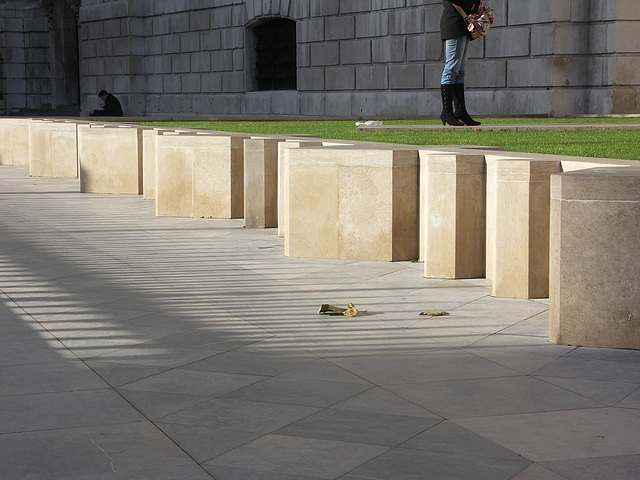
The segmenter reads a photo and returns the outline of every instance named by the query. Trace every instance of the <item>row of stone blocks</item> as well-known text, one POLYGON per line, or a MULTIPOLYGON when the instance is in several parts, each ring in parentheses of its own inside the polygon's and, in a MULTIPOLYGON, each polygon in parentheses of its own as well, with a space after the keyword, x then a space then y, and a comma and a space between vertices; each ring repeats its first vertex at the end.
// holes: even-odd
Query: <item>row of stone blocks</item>
MULTIPOLYGON (((201 130, 182 130, 72 121, 33 120, 27 123, 29 137, 28 154, 31 176, 79 176, 82 192, 140 194, 155 201, 158 216, 245 218, 245 227, 278 227, 287 256, 384 261, 423 259, 425 278, 491 278, 493 296, 512 298, 550 298, 550 339, 556 343, 623 348, 640 348, 640 267, 635 255, 640 224, 640 171, 636 162, 512 153, 473 147, 422 147, 354 142, 346 143, 306 137, 266 137, 201 130)), ((0 154, 0 159, 9 158, 6 146, 0 154)))

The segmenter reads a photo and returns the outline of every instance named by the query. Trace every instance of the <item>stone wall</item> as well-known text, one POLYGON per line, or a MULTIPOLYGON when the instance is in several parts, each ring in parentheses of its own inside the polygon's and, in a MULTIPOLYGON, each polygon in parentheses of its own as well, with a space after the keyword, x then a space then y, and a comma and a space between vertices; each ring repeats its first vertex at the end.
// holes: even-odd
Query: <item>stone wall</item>
POLYGON ((46 18, 34 1, 13 1, 0 3, 0 94, 3 100, 3 109, 0 113, 9 113, 20 110, 47 108, 51 102, 49 51, 49 34, 47 29, 46 18))
MULTIPOLYGON (((104 88, 119 97, 128 116, 204 116, 259 115, 343 116, 363 118, 394 116, 431 116, 440 113, 439 84, 443 61, 443 49, 438 30, 443 0, 196 0, 189 2, 174 0, 82 0, 79 11, 81 102, 85 114, 98 106, 97 92, 104 88), (297 41, 297 91, 252 91, 254 66, 252 28, 278 16, 296 21, 297 41)), ((552 115, 634 113, 640 112, 640 38, 636 33, 640 27, 640 2, 632 0, 488 0, 497 17, 493 28, 485 38, 473 41, 467 77, 468 107, 473 115, 552 115)), ((0 2, 0 9, 7 10, 7 4, 35 4, 35 2, 0 2)))

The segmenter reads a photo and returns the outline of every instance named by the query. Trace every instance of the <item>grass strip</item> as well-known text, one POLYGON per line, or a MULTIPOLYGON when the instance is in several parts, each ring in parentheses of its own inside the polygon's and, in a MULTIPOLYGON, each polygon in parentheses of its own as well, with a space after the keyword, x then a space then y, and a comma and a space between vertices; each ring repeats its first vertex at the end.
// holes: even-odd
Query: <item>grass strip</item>
MULTIPOLYGON (((143 125, 158 126, 174 128, 203 128, 220 131, 260 134, 285 134, 289 135, 304 134, 316 135, 324 139, 349 140, 416 145, 477 145, 503 147, 506 151, 551 154, 571 156, 635 160, 640 160, 640 151, 639 132, 635 130, 586 130, 556 131, 477 131, 471 129, 430 132, 401 131, 395 132, 357 132, 355 122, 351 120, 327 121, 308 120, 298 121, 172 121, 142 122, 143 125)), ((581 117, 560 119, 542 118, 494 118, 480 119, 484 124, 546 124, 607 123, 640 123, 640 118, 628 117, 581 117)), ((389 125, 438 125, 440 120, 389 120, 382 123, 389 125)))

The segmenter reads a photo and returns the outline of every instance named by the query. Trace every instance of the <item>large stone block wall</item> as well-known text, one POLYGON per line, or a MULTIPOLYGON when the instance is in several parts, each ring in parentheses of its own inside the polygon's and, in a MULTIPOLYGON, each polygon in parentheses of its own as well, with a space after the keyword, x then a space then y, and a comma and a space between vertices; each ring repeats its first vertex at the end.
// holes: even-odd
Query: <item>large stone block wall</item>
POLYGON ((49 35, 45 16, 34 1, 0 2, 0 114, 12 113, 18 110, 38 109, 50 105, 51 97, 49 54, 49 35))
MULTIPOLYGON (((172 0, 81 0, 79 14, 81 101, 85 114, 98 106, 97 91, 104 88, 119 97, 128 116, 187 116, 280 115, 368 117, 437 115, 440 110, 439 85, 444 53, 439 31, 442 0, 203 0, 188 2, 172 0), (297 49, 297 89, 288 91, 253 91, 254 80, 252 27, 279 16, 296 21, 297 49)), ((635 0, 487 0, 497 17, 493 28, 485 38, 473 41, 467 75, 468 108, 473 115, 548 115, 632 113, 640 112, 640 38, 636 33, 640 26, 640 2, 635 0)), ((30 5, 35 18, 37 7, 34 0, 10 3, 30 5)), ((0 34, 9 38, 9 29, 0 34)), ((0 5, 3 12, 11 7, 0 5)), ((6 14, 0 21, 9 22, 6 14)))

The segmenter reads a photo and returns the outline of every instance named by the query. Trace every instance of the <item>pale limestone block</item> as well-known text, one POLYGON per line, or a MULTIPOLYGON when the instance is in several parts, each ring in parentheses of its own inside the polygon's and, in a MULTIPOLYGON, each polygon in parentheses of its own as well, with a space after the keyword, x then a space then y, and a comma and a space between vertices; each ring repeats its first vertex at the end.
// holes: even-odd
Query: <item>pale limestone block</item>
POLYGON ((285 229, 285 254, 294 257, 326 258, 380 261, 410 260, 418 257, 418 159, 417 150, 404 146, 359 144, 352 146, 333 147, 329 146, 289 150, 288 164, 288 223, 285 229))
POLYGON ((278 223, 278 146, 280 142, 277 138, 251 138, 244 141, 244 225, 248 228, 268 228, 277 227, 278 223))
POLYGON ((146 199, 152 200, 156 198, 156 137, 162 134, 163 130, 164 129, 155 128, 143 131, 143 198, 146 199))
POLYGON ((143 177, 143 165, 142 161, 143 153, 142 133, 145 128, 128 125, 127 124, 92 124, 78 125, 78 151, 80 174, 80 190, 84 193, 102 193, 138 195, 142 193, 143 177))
POLYGON ((424 221, 426 216, 426 212, 425 208, 426 204, 426 196, 428 173, 427 163, 430 155, 444 154, 451 153, 445 150, 429 149, 422 148, 418 151, 419 159, 419 229, 419 255, 418 260, 424 263, 425 253, 425 228, 424 221))
POLYGON ((550 342, 561 344, 610 348, 640 349, 640 258, 637 254, 640 225, 640 167, 607 168, 603 167, 551 175, 550 282, 550 342))
POLYGON ((538 160, 516 159, 497 161, 495 167, 495 242, 492 295, 496 297, 511 298, 547 298, 549 289, 549 223, 550 175, 561 170, 560 160, 538 160))
POLYGON ((496 242, 495 220, 496 210, 496 162, 501 160, 510 159, 515 161, 519 158, 527 161, 536 160, 554 160, 556 159, 561 161, 561 170, 565 172, 570 171, 588 168, 614 166, 627 166, 638 165, 635 161, 620 160, 612 159, 604 159, 585 157, 558 157, 550 155, 534 154, 520 154, 512 152, 502 154, 485 154, 486 172, 486 221, 485 278, 493 280, 493 270, 495 265, 494 258, 496 242))
POLYGON ((157 177, 156 179, 157 157, 156 152, 157 136, 167 133, 198 133, 192 129, 153 128, 143 130, 143 198, 151 200, 156 199, 157 177))
POLYGON ((640 20, 640 3, 631 1, 623 1, 621 2, 616 2, 617 12, 617 18, 620 18, 632 20, 640 20))
MULTIPOLYGON (((507 153, 507 155, 503 154, 485 154, 486 176, 486 210, 485 233, 485 278, 492 280, 495 264, 494 259, 496 235, 495 227, 496 223, 495 217, 496 213, 496 188, 497 184, 496 171, 496 162, 508 159, 517 160, 518 154, 507 153)), ((526 160, 531 160, 532 156, 525 157, 526 160)))
MULTIPOLYGON (((632 56, 620 56, 616 59, 615 70, 615 78, 616 84, 634 86, 640 85, 640 68, 638 65, 640 55, 636 54, 632 56)), ((633 113, 637 113, 636 109, 633 113)))
POLYGON ((29 124, 31 120, 26 118, 0 118, 0 165, 29 165, 29 124))
POLYGON ((439 155, 429 155, 426 164, 425 206, 424 211, 425 264, 424 275, 428 278, 479 278, 484 276, 484 220, 485 198, 485 161, 482 155, 443 154, 439 155))
POLYGON ((239 134, 229 134, 220 132, 204 133, 167 133, 157 136, 156 145, 157 168, 156 173, 156 216, 224 218, 242 218, 244 211, 243 143, 247 136, 239 134))
POLYGON ((557 55, 583 55, 589 53, 590 40, 590 33, 591 25, 587 23, 570 23, 566 24, 559 24, 554 27, 554 53, 557 55))
POLYGON ((640 37, 638 34, 638 30, 640 27, 640 20, 636 19, 635 21, 617 22, 615 29, 615 35, 616 53, 624 53, 635 54, 637 62, 637 55, 640 50, 640 37))
POLYGON ((284 256, 316 258, 339 258, 339 245, 337 227, 337 220, 339 213, 339 165, 326 162, 318 162, 314 165, 307 163, 301 167, 297 165, 310 153, 316 152, 317 148, 289 149, 286 166, 287 174, 285 178, 286 202, 286 219, 284 223, 284 256))
POLYGON ((39 120, 34 119, 29 124, 29 159, 30 175, 36 177, 73 178, 78 177, 77 123, 44 119, 39 120))
MULTIPOLYGON (((278 236, 283 237, 288 226, 288 190, 286 187, 288 184, 288 160, 289 150, 293 148, 302 148, 322 146, 322 142, 318 140, 292 140, 279 143, 278 152, 278 236)), ((285 241, 285 256, 287 246, 285 241)))

